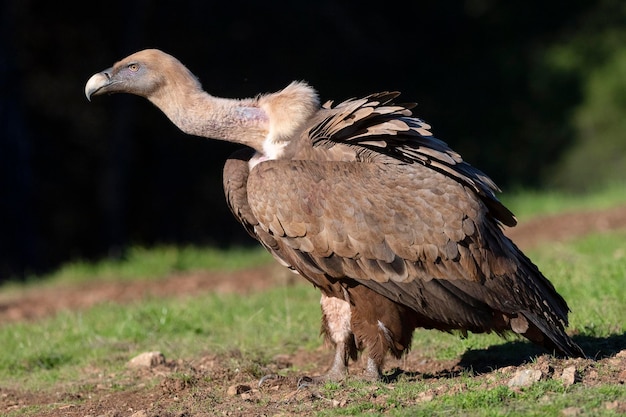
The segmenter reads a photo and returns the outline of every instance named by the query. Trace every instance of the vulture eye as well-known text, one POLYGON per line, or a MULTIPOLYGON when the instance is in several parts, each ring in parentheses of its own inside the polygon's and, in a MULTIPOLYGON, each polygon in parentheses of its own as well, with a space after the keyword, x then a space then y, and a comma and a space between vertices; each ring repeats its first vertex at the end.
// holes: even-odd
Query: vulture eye
POLYGON ((135 72, 139 70, 139 65, 135 63, 128 65, 128 69, 133 72, 135 72))

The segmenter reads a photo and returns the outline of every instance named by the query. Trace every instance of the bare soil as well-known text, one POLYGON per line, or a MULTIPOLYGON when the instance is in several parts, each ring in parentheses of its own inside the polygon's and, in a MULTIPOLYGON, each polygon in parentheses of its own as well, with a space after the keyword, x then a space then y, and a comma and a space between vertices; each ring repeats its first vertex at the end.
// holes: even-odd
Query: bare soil
MULTIPOLYGON (((0 386, 0 415, 31 406, 42 406, 38 416, 131 416, 135 417, 160 416, 241 416, 308 415, 332 407, 343 407, 350 402, 350 393, 338 389, 333 398, 324 398, 315 387, 298 389, 297 375, 288 369, 307 369, 310 375, 322 374, 330 363, 332 355, 326 348, 313 352, 303 351, 277 356, 268 364, 263 364, 263 372, 271 373, 279 371, 294 376, 269 380, 258 388, 258 366, 253 359, 242 358, 239 352, 190 358, 167 358, 165 362, 149 367, 128 370, 122 375, 107 375, 103 369, 85 369, 81 379, 65 383, 49 392, 36 392, 0 386), (240 363, 249 363, 249 369, 229 367, 234 357, 240 363)), ((525 358, 511 357, 509 344, 482 351, 472 351, 453 361, 439 361, 420 356, 420 352, 411 352, 401 360, 388 362, 390 387, 398 377, 420 380, 433 380, 433 388, 421 393, 420 397, 408 400, 406 406, 464 389, 453 384, 436 384, 438 380, 451 378, 470 371, 483 382, 486 388, 507 383, 519 369, 541 369, 543 378, 560 378, 566 368, 574 366, 577 370, 575 383, 591 386, 604 383, 626 384, 626 335, 619 335, 605 340, 576 340, 594 346, 595 359, 559 359, 544 355, 530 365, 529 359, 542 353, 529 346, 525 358)), ((129 302, 146 297, 170 297, 207 293, 247 293, 285 284, 286 277, 273 265, 256 269, 229 273, 199 272, 176 274, 159 281, 109 282, 93 282, 52 287, 31 287, 8 297, 0 297, 0 325, 11 322, 37 320, 64 310, 84 309, 104 301, 129 302)), ((546 217, 524 223, 505 232, 524 250, 545 242, 565 240, 595 232, 626 228, 626 206, 611 209, 546 217)), ((372 384, 367 394, 372 402, 383 408, 389 406, 378 385, 372 384)), ((607 409, 626 412, 626 399, 602 405, 607 409)), ((357 362, 351 369, 351 376, 358 378, 363 365, 357 362)))

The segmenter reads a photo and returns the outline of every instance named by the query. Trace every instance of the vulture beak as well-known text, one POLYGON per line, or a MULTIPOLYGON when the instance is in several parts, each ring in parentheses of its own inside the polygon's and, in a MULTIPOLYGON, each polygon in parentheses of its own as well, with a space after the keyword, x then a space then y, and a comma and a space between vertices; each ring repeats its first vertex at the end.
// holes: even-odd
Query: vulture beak
POLYGON ((112 68, 107 70, 94 74, 87 82, 85 86, 85 95, 90 102, 92 96, 102 94, 108 91, 108 87, 116 83, 111 79, 112 68))

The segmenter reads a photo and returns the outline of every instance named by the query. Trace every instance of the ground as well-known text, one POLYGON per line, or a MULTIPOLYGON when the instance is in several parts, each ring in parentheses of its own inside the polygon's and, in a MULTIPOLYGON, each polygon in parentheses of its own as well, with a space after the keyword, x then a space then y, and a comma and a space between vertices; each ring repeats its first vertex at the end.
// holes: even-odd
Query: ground
MULTIPOLYGON (((106 376, 98 369, 85 369, 83 380, 73 382, 71 387, 61 387, 58 392, 37 393, 0 387, 0 414, 31 405, 55 405, 39 414, 47 416, 124 416, 145 417, 149 416, 270 415, 289 415, 302 412, 302 404, 309 403, 308 412, 331 407, 342 407, 348 399, 339 394, 332 399, 324 398, 315 388, 298 390, 296 381, 288 379, 268 380, 260 389, 249 373, 235 371, 226 365, 228 358, 209 355, 203 358, 167 359, 148 367, 130 370, 123 376, 106 376), (112 388, 122 380, 126 387, 122 390, 112 388)), ((158 282, 140 281, 119 283, 113 282, 93 282, 49 288, 32 287, 16 296, 0 303, 0 324, 41 318, 63 309, 82 309, 107 300, 130 301, 148 296, 181 296, 192 293, 257 291, 277 284, 275 265, 232 273, 199 272, 176 274, 158 282)), ((626 228, 626 206, 612 209, 547 217, 527 222, 506 232, 524 250, 545 241, 565 240, 592 232, 626 228)), ((419 356, 419 352, 412 352, 401 361, 388 363, 389 370, 397 367, 405 371, 403 377, 418 379, 448 377, 468 369, 467 362, 471 360, 471 370, 488 385, 495 380, 509 381, 518 370, 528 368, 528 364, 512 363, 503 355, 491 354, 452 361, 435 361, 419 356)), ((595 360, 580 359, 568 360, 542 356, 533 365, 534 369, 541 368, 543 376, 557 378, 569 367, 585 370, 576 376, 576 383, 592 385, 609 382, 626 384, 626 346, 612 346, 613 355, 595 360)), ((330 351, 322 349, 314 352, 300 351, 290 355, 279 355, 267 366, 270 371, 292 367, 310 369, 312 374, 322 374, 330 361, 330 351)), ((423 401, 451 392, 453 385, 423 392, 423 401)), ((378 387, 373 384, 370 393, 372 402, 383 401, 377 393, 378 387)), ((605 405, 626 413, 626 401, 605 405)), ((236 357, 241 354, 235 351, 227 354, 236 357)))

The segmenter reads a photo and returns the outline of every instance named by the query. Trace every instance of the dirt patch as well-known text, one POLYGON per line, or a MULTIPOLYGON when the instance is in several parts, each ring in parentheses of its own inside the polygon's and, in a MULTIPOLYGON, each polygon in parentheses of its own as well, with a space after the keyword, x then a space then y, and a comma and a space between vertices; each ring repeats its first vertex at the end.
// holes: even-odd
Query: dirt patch
MULTIPOLYGON (((349 404, 352 393, 347 389, 337 389, 331 398, 324 396, 314 387, 298 389, 297 375, 269 380, 260 387, 257 383, 262 374, 279 372, 291 375, 290 369, 305 369, 312 375, 323 373, 331 360, 330 352, 324 349, 313 352, 299 352, 277 356, 268 364, 259 364, 234 352, 218 356, 212 355, 184 360, 170 360, 151 368, 126 370, 123 375, 108 375, 101 369, 86 369, 82 378, 55 389, 54 393, 40 393, 0 387, 0 414, 38 405, 45 407, 37 414, 44 416, 128 416, 141 417, 164 416, 193 416, 309 415, 330 407, 344 407, 349 404)), ((147 297, 172 297, 205 292, 230 293, 248 293, 287 283, 299 278, 274 265, 231 273, 196 272, 172 275, 156 281, 108 282, 94 282, 48 288, 34 287, 0 296, 0 324, 24 320, 35 320, 65 310, 83 309, 105 301, 129 302, 147 297)), ((466 353, 456 361, 434 361, 413 351, 400 361, 389 361, 386 368, 402 370, 389 375, 389 386, 393 388, 394 378, 433 379, 432 387, 421 393, 419 398, 407 399, 407 405, 430 400, 438 396, 452 393, 455 387, 445 381, 471 369, 487 388, 505 384, 519 369, 531 367, 497 347, 492 350, 466 353)), ((607 210, 561 215, 524 223, 506 232, 523 250, 545 241, 564 240, 594 232, 626 228, 626 206, 607 210)), ((575 383, 591 386, 609 382, 626 384, 626 337, 618 336, 610 340, 576 340, 582 345, 594 346, 597 360, 561 360, 542 355, 532 367, 541 371, 541 378, 560 378, 566 368, 574 366, 576 370, 575 383)), ((365 390, 371 401, 383 408, 389 406, 379 384, 371 384, 371 388, 365 390)), ((626 401, 618 401, 602 406, 620 412, 626 412, 626 401)), ((363 365, 356 363, 350 370, 358 378, 363 365)), ((524 357, 539 355, 540 351, 530 351, 524 357)))
POLYGON ((612 230, 626 229, 626 205, 605 210, 568 213, 538 218, 528 222, 524 222, 513 228, 507 229, 506 233, 522 250, 526 250, 543 242, 552 241, 564 241, 592 233, 606 232, 612 230))
POLYGON ((84 309, 103 302, 114 300, 120 303, 126 303, 150 297, 175 297, 210 292, 218 294, 233 293, 247 294, 294 281, 297 277, 277 265, 272 264, 258 268, 242 270, 235 273, 221 272, 197 271, 172 274, 161 279, 128 281, 95 281, 76 284, 65 284, 52 287, 46 286, 36 287, 32 286, 9 294, 0 295, 0 324, 25 320, 34 320, 55 314, 62 310, 75 310, 84 309))
MULTIPOLYGON (((600 360, 580 359, 561 360, 544 354, 531 364, 505 366, 483 372, 472 371, 459 361, 432 361, 412 351, 399 363, 393 360, 389 366, 400 365, 406 370, 390 375, 387 384, 371 383, 354 387, 346 383, 338 383, 337 389, 329 393, 316 386, 298 387, 298 375, 288 372, 286 376, 269 379, 259 386, 259 373, 250 371, 258 367, 252 360, 244 358, 237 352, 221 355, 209 355, 186 361, 181 360, 169 361, 151 368, 126 370, 122 375, 107 375, 100 370, 88 370, 83 378, 66 387, 60 387, 53 393, 37 393, 0 389, 0 410, 7 412, 35 405, 45 406, 36 413, 40 416, 167 417, 242 416, 262 416, 313 415, 322 410, 349 407, 355 401, 375 404, 379 412, 431 401, 438 397, 460 393, 467 389, 464 383, 451 383, 463 373, 473 372, 473 379, 482 390, 490 390, 508 384, 512 390, 524 389, 509 384, 521 371, 526 370, 537 373, 540 380, 557 380, 564 384, 576 384, 590 387, 611 382, 623 385, 626 381, 626 350, 600 360), (403 399, 403 405, 388 401, 398 377, 408 381, 428 381, 427 389, 403 399), (575 374, 569 383, 564 378, 570 369, 575 374)), ((318 352, 297 352, 292 355, 280 355, 259 370, 269 373, 303 363, 318 365, 311 373, 324 372, 324 364, 331 360, 326 353, 318 352)), ((626 412, 626 399, 619 399, 600 406, 618 412, 626 412)), ((352 367, 354 378, 360 378, 361 363, 352 367)))

